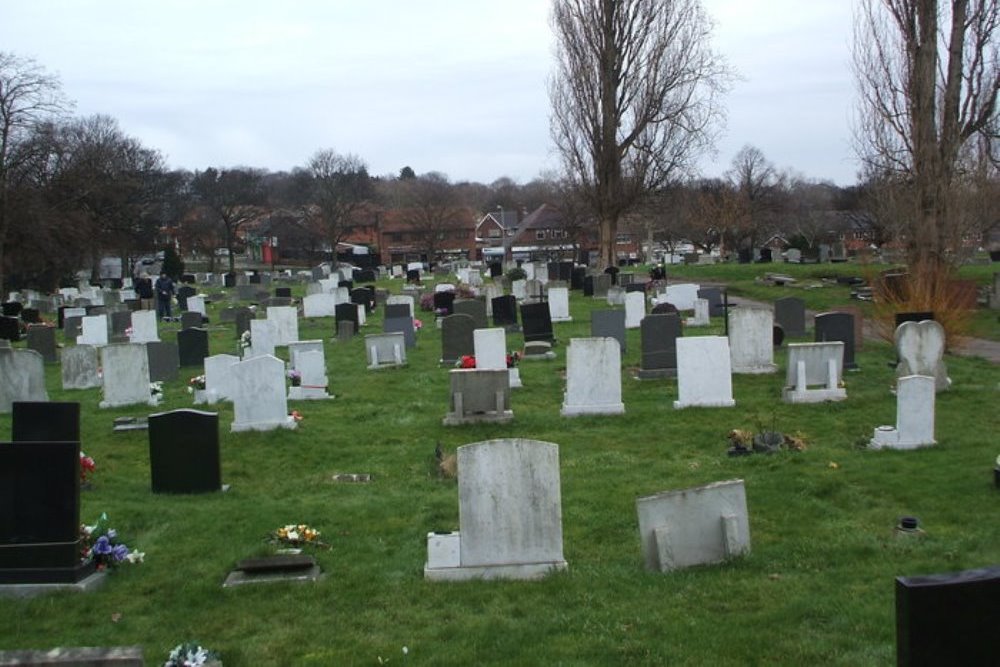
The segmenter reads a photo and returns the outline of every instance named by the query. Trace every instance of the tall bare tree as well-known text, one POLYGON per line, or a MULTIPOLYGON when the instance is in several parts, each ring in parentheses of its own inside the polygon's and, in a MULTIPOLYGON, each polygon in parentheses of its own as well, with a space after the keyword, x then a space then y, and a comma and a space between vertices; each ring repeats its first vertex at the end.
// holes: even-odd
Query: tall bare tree
POLYGON ((745 145, 736 154, 726 175, 732 189, 733 203, 736 208, 737 215, 730 230, 730 239, 734 246, 734 250, 750 251, 774 229, 775 215, 781 207, 783 191, 781 176, 759 148, 751 145, 745 145))
POLYGON ((432 172, 405 181, 405 207, 402 212, 401 219, 410 229, 423 249, 427 262, 435 262, 448 241, 461 246, 469 245, 460 239, 464 235, 473 233, 475 223, 469 208, 461 205, 453 186, 443 174, 432 172))
POLYGON ((9 200, 11 171, 17 168, 16 147, 26 139, 35 125, 67 110, 70 104, 62 95, 60 82, 56 76, 49 74, 32 59, 19 57, 12 53, 0 51, 0 294, 4 294, 5 245, 10 223, 9 214, 9 200))
POLYGON ((938 285, 937 276, 948 267, 962 239, 956 206, 960 158, 967 143, 976 138, 991 143, 997 138, 997 95, 1000 88, 1000 54, 996 38, 1000 12, 997 0, 862 0, 855 19, 854 64, 860 97, 856 130, 858 153, 869 179, 894 186, 893 198, 898 202, 893 213, 905 240, 908 263, 913 274, 923 276, 925 285, 938 285))
POLYGON ((648 194, 688 167, 695 156, 710 146, 721 112, 717 100, 729 77, 721 58, 710 50, 711 23, 699 0, 554 0, 552 21, 557 41, 557 67, 549 88, 552 107, 551 132, 568 174, 580 184, 599 226, 600 265, 614 265, 618 222, 648 194))
POLYGON ((362 159, 352 154, 342 155, 331 149, 323 149, 314 154, 308 164, 307 171, 311 175, 310 202, 316 209, 318 226, 331 246, 332 259, 336 260, 337 244, 351 232, 357 222, 356 215, 374 196, 374 188, 365 163, 362 159))
POLYGON ((263 186, 263 175, 261 171, 249 168, 238 168, 218 170, 210 168, 202 172, 196 172, 191 183, 191 190, 196 203, 202 206, 214 216, 228 253, 229 273, 235 272, 235 245, 238 232, 257 217, 266 199, 266 192, 263 186))

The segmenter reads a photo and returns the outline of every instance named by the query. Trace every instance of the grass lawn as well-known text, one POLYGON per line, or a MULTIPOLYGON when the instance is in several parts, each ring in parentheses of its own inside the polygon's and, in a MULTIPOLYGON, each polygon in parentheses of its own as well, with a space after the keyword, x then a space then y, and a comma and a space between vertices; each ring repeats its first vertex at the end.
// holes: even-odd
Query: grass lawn
MULTIPOLYGON (((50 399, 82 402, 83 449, 97 460, 93 489, 82 493, 82 521, 92 523, 104 511, 128 544, 146 552, 146 563, 119 568, 95 594, 54 594, 29 600, 1 599, 0 649, 142 645, 149 664, 163 663, 171 646, 191 639, 220 652, 225 665, 507 664, 604 665, 892 664, 895 660, 894 577, 960 570, 1000 563, 1000 491, 993 486, 1000 370, 982 359, 947 357, 953 388, 937 398, 937 446, 911 452, 869 451, 863 446, 875 427, 895 420, 891 346, 868 340, 856 356, 861 371, 846 374, 848 400, 838 404, 786 405, 780 401, 786 353, 776 351, 779 374, 733 377, 735 408, 673 410, 676 380, 632 380, 640 358, 639 331, 629 330, 622 377, 625 416, 561 418, 566 346, 571 337, 589 336, 590 311, 609 306, 573 292, 570 323, 555 323, 557 360, 520 364, 524 388, 512 391, 512 424, 442 427, 448 404, 448 370, 438 365, 442 341, 429 312, 406 369, 367 371, 362 338, 335 343, 332 319, 300 320, 300 339, 324 339, 332 401, 289 402, 305 416, 297 430, 231 434, 232 405, 218 404, 225 493, 196 496, 151 495, 146 432, 112 433, 113 417, 147 414, 147 407, 99 410, 100 390, 62 391, 57 366, 46 370, 50 399), (428 531, 458 529, 458 483, 437 476, 433 455, 438 442, 448 451, 467 443, 506 437, 539 439, 559 444, 566 571, 537 582, 429 583, 422 577, 428 531), (666 574, 643 570, 634 500, 640 496, 735 478, 746 480, 752 551, 736 561, 666 574), (267 552, 267 533, 287 523, 309 523, 333 548, 314 552, 326 576, 315 584, 220 587, 235 561, 267 552), (753 429, 774 422, 781 431, 805 434, 806 451, 728 458, 726 434, 732 428, 753 429), (927 535, 921 539, 896 539, 892 529, 901 515, 918 515, 927 535), (371 472, 371 484, 332 483, 332 475, 371 472)), ((681 267, 670 276, 732 283, 731 292, 767 301, 792 292, 754 286, 754 276, 766 270, 817 270, 784 266, 681 267)), ((193 367, 165 387, 164 409, 192 407, 186 381, 202 371, 193 367)), ((799 290, 812 310, 849 301, 846 287, 799 290)), ((212 329, 211 353, 236 353, 232 329, 212 329)), ((686 335, 722 332, 721 319, 708 329, 687 329, 686 335)), ((365 330, 381 331, 381 310, 376 310, 365 330)), ((160 338, 172 341, 177 325, 163 325, 160 338)), ((0 415, 0 433, 9 434, 10 415, 0 415)), ((520 348, 521 335, 508 335, 508 348, 520 348)), ((400 282, 380 284, 398 293, 400 282)))

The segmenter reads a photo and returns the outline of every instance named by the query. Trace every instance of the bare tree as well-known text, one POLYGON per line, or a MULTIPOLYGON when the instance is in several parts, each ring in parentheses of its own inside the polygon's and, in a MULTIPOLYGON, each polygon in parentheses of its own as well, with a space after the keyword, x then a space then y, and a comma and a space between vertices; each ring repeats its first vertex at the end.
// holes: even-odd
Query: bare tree
POLYGON ((12 53, 0 51, 0 293, 4 293, 5 246, 10 223, 9 214, 9 199, 11 171, 18 167, 15 148, 26 139, 35 125, 67 110, 70 104, 62 95, 60 82, 56 76, 48 74, 33 60, 16 56, 12 53))
POLYGON ((732 204, 735 208, 735 215, 731 222, 731 238, 737 250, 742 249, 750 251, 774 228, 775 215, 781 207, 781 201, 783 192, 781 176, 759 148, 746 144, 734 156, 731 167, 727 174, 734 198, 732 204))
POLYGON ((263 172, 248 168, 239 168, 218 170, 210 168, 202 172, 197 172, 191 182, 191 189, 196 203, 206 208, 214 216, 228 253, 229 273, 235 272, 235 244, 238 232, 246 225, 257 217, 266 198, 266 193, 263 187, 263 172))
POLYGON ((342 156, 331 149, 323 149, 314 154, 310 160, 307 169, 312 178, 310 197, 310 203, 316 207, 318 227, 323 230, 325 237, 331 245, 332 259, 336 260, 337 244, 353 230, 357 222, 356 215, 374 195, 374 189, 363 159, 350 154, 342 156))
POLYGON ((892 196, 897 205, 882 213, 894 217, 903 233, 911 272, 925 277, 924 283, 933 287, 940 272, 946 270, 960 245, 961 230, 956 203, 958 164, 965 145, 976 137, 991 144, 996 137, 996 104, 1000 81, 1000 63, 996 34, 1000 13, 997 0, 862 0, 855 22, 854 63, 860 97, 856 130, 857 150, 869 179, 893 186, 892 196))
POLYGON ((401 219, 412 231, 422 246, 428 262, 434 262, 444 247, 447 240, 460 240, 462 235, 473 233, 474 221, 468 208, 461 206, 453 187, 443 174, 433 172, 405 181, 405 207, 402 211, 401 219))
POLYGON ((600 265, 614 265, 617 224, 651 191, 657 189, 690 165, 694 157, 710 146, 721 112, 716 100, 729 78, 721 59, 709 49, 711 24, 699 0, 554 0, 552 19, 557 41, 557 70, 550 84, 551 133, 568 174, 580 184, 599 226, 600 265))

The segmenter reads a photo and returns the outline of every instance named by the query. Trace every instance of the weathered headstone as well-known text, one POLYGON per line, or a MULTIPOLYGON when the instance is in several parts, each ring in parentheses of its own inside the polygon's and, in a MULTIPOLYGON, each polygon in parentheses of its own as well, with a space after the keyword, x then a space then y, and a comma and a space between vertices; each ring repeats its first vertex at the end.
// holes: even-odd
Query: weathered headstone
POLYGON ((791 403, 807 403, 829 401, 837 401, 846 399, 846 389, 840 386, 843 366, 843 343, 839 341, 820 343, 793 343, 788 345, 788 364, 783 399, 791 403))
POLYGON ((232 369, 241 360, 236 355, 219 354, 206 357, 204 361, 204 373, 205 377, 204 402, 210 404, 220 401, 231 401, 233 392, 232 385, 233 380, 232 369))
POLYGON ((365 346, 369 370, 403 366, 407 364, 406 351, 407 346, 404 332, 388 332, 380 334, 365 335, 365 346))
POLYGON ((274 321, 253 319, 249 321, 251 336, 251 346, 244 351, 244 358, 248 358, 258 356, 274 355, 275 350, 277 333, 274 321))
POLYGON ((615 339, 607 337, 600 338, 572 338, 567 350, 566 389, 560 415, 565 416, 573 416, 591 414, 602 414, 611 415, 624 413, 625 407, 622 401, 621 384, 621 353, 619 344, 615 339))
POLYGON ((328 382, 325 363, 325 356, 321 343, 319 348, 308 349, 296 352, 292 357, 293 364, 292 369, 300 374, 300 384, 289 388, 288 400, 317 400, 334 398, 327 392, 328 382))
POLYGON ((773 313, 769 307, 740 306, 729 311, 729 340, 732 372, 742 374, 760 374, 776 372, 777 368, 773 360, 773 332, 774 328, 773 313))
POLYGON ((81 321, 81 333, 76 340, 77 344, 85 344, 99 346, 108 345, 108 317, 104 314, 83 317, 81 321))
POLYGON ((108 408, 139 404, 157 405, 159 398, 151 393, 149 368, 146 345, 124 343, 109 345, 101 348, 100 353, 102 372, 102 385, 103 399, 98 405, 102 408, 108 408))
POLYGON ((44 324, 30 324, 27 328, 27 348, 35 351, 39 353, 47 363, 58 363, 58 357, 57 346, 55 332, 55 327, 44 324))
POLYGON ((64 390, 73 389, 87 389, 101 386, 101 379, 98 373, 99 363, 98 349, 89 345, 76 345, 64 349, 61 356, 61 368, 62 386, 64 390))
POLYGON ((625 325, 626 329, 630 329, 639 328, 642 320, 645 316, 645 296, 644 292, 630 292, 625 294, 624 302, 625 308, 625 325))
POLYGON ((130 312, 130 322, 132 331, 128 342, 137 343, 145 343, 159 341, 156 315, 156 311, 146 310, 130 312))
POLYGON ((572 321, 569 306, 569 291, 567 287, 557 286, 550 286, 548 289, 548 304, 551 322, 565 322, 572 321))
POLYGON ((899 361, 896 368, 897 377, 912 375, 927 375, 935 378, 936 391, 940 392, 948 389, 951 384, 943 358, 946 338, 943 326, 932 319, 918 322, 906 321, 898 325, 894 335, 897 354, 899 361))
POLYGON ((674 403, 675 409, 695 406, 710 407, 731 407, 735 405, 732 395, 732 384, 729 343, 725 336, 698 336, 677 338, 678 386, 678 399, 674 403))
POLYGON ((935 379, 930 376, 912 375, 899 378, 897 385, 897 414, 895 427, 889 426, 876 427, 870 446, 874 449, 912 449, 936 444, 934 435, 935 413, 935 379))
POLYGON ((267 308, 267 320, 274 322, 276 326, 276 333, 275 346, 286 346, 291 342, 299 340, 297 312, 296 308, 292 306, 272 306, 267 308))
POLYGON ((180 359, 178 345, 172 342, 160 341, 144 343, 146 349, 149 367, 150 382, 172 382, 178 378, 180 365, 180 359))
POLYGON ((303 313, 304 317, 335 317, 336 313, 337 297, 332 294, 320 293, 305 296, 303 300, 303 313))
POLYGON ((219 491, 221 487, 221 469, 218 424, 218 413, 182 409, 149 415, 148 423, 151 488, 153 493, 205 493, 219 491))
POLYGON ((449 372, 450 386, 450 408, 442 423, 447 426, 477 423, 506 423, 514 419, 510 404, 510 389, 508 372, 505 368, 493 370, 471 369, 454 369, 449 372))
POLYGON ((231 426, 232 433, 251 430, 264 431, 279 428, 294 429, 298 423, 288 414, 286 393, 285 362, 271 355, 262 355, 245 360, 232 367, 232 399, 234 406, 234 420, 231 426))
POLYGON ((40 354, 32 350, 2 348, 0 352, 0 413, 10 413, 14 401, 49 401, 45 385, 45 375, 44 360, 40 354))

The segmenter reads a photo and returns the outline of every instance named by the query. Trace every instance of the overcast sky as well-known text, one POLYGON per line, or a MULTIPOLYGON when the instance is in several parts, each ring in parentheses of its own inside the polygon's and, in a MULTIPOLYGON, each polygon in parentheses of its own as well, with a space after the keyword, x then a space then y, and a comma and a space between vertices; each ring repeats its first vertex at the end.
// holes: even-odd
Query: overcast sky
MULTIPOLYGON (((34 59, 61 78, 64 93, 76 102, 75 115, 107 114, 118 120, 123 131, 162 153, 170 167, 197 169, 245 165, 277 171, 304 165, 317 149, 328 148, 362 157, 373 175, 397 174, 402 167, 446 173, 451 180, 489 183, 505 175, 522 184, 559 166, 549 138, 547 80, 552 71, 553 45, 547 0, 267 0, 2 0, 0 7, 0 49, 34 59)), ((856 168, 850 141, 850 119, 854 98, 849 62, 852 2, 848 0, 702 0, 715 22, 714 47, 740 75, 725 100, 728 119, 716 156, 703 159, 703 175, 720 176, 742 145, 756 145, 776 167, 847 186, 855 182, 856 168)))

